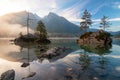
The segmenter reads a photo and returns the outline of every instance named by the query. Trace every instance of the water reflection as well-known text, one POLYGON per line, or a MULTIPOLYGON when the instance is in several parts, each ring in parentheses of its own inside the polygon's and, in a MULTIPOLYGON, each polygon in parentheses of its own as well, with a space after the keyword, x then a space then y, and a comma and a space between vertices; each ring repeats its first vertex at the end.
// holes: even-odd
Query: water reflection
POLYGON ((81 48, 73 44, 75 44, 73 41, 75 40, 72 40, 72 42, 68 41, 61 43, 56 43, 60 41, 57 41, 51 45, 32 45, 22 46, 12 45, 6 42, 7 44, 2 43, 1 48, 0 48, 3 53, 0 54, 1 55, 5 56, 4 57, 0 56, 0 66, 1 66, 0 70, 0 74, 10 69, 14 69, 16 73, 15 78, 15 80, 57 80, 120 80, 120 63, 119 65, 120 59, 120 54, 119 56, 120 49, 119 51, 120 46, 114 45, 111 47, 105 47, 97 46, 99 47, 88 46, 81 46, 81 48), (40 55, 41 54, 45 52, 51 48, 58 46, 56 47, 62 46, 69 47, 75 50, 76 51, 69 54, 69 53, 62 57, 53 60, 45 58, 42 61, 40 55), (21 67, 25 62, 26 66, 25 67, 21 67), (12 49, 7 51, 6 48, 10 49, 12 49), (8 60, 6 57, 6 56, 9 58, 8 60))
POLYGON ((102 45, 96 45, 98 44, 94 45, 96 44, 92 45, 81 45, 80 48, 85 50, 86 51, 90 53, 94 53, 100 55, 105 55, 111 53, 110 49, 113 47, 110 45, 104 45, 100 46, 102 45))
MULTIPOLYGON (((93 54, 99 55, 99 59, 98 63, 99 63, 101 68, 104 69, 105 64, 107 64, 107 61, 105 57, 103 56, 106 55, 107 55, 111 53, 113 51, 109 50, 113 47, 110 45, 101 45, 103 46, 99 45, 82 45, 80 46, 83 50, 84 48, 84 51, 86 51, 90 53, 95 53, 93 54)), ((88 53, 88 55, 89 55, 89 54, 88 53)))
POLYGON ((81 45, 80 48, 83 49, 82 52, 80 51, 79 57, 77 62, 73 61, 75 63, 80 67, 82 68, 78 69, 79 73, 77 74, 78 76, 76 80, 105 80, 108 75, 107 70, 107 64, 108 62, 105 56, 104 58, 104 55, 107 55, 111 53, 110 49, 113 47, 109 45, 109 46, 92 45, 81 45))

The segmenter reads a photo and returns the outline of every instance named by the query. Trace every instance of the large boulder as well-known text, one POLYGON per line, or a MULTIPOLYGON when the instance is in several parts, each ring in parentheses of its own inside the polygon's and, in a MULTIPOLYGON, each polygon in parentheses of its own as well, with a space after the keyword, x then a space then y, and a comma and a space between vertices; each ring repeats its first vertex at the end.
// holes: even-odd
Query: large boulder
POLYGON ((9 70, 3 73, 2 72, 1 79, 0 80, 14 80, 15 76, 15 72, 12 68, 12 70, 9 70))
POLYGON ((79 45, 87 44, 91 44, 94 45, 92 44, 97 45, 95 44, 99 45, 97 44, 102 45, 111 45, 112 41, 111 36, 110 38, 110 33, 106 32, 102 30, 98 30, 100 31, 92 32, 87 32, 80 36, 80 37, 77 41, 77 43, 81 44, 79 45))

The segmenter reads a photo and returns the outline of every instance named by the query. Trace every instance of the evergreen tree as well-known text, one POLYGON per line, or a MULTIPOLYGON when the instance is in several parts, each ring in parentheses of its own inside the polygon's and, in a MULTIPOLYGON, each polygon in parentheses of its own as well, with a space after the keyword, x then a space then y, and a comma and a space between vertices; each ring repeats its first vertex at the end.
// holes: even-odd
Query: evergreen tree
POLYGON ((87 32, 87 30, 89 27, 89 25, 90 27, 92 23, 91 16, 91 15, 86 9, 83 13, 83 15, 81 19, 83 20, 80 24, 80 29, 81 29, 85 32, 87 32))
POLYGON ((36 29, 36 33, 39 37, 39 38, 43 40, 46 39, 47 39, 47 33, 44 23, 41 21, 39 21, 37 26, 36 29))
POLYGON ((101 20, 100 24, 100 28, 103 28, 104 32, 106 27, 107 28, 110 27, 110 23, 108 21, 108 17, 104 16, 103 17, 101 20))

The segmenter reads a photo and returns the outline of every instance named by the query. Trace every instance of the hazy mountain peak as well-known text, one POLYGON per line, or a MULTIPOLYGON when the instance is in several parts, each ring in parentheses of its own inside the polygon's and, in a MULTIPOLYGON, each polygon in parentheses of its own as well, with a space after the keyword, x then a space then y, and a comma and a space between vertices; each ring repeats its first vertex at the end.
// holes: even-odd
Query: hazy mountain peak
POLYGON ((52 12, 49 12, 48 16, 58 16, 58 15, 52 12))
POLYGON ((48 30, 49 33, 60 33, 61 35, 68 34, 73 34, 80 33, 79 27, 76 25, 70 22, 66 19, 65 18, 58 15, 52 12, 51 12, 41 20, 43 21, 45 25, 47 30, 48 30))

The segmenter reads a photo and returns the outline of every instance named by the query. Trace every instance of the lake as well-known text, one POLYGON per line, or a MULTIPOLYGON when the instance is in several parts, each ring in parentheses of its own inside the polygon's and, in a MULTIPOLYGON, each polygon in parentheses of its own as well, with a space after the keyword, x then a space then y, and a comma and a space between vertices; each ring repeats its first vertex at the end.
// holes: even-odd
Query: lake
POLYGON ((113 39, 113 43, 112 46, 104 47, 92 47, 80 46, 77 44, 75 42, 76 39, 59 39, 55 38, 57 39, 51 39, 52 43, 48 45, 38 45, 34 44, 24 45, 16 45, 8 40, 11 40, 9 39, 0 39, 0 75, 4 72, 8 70, 13 69, 15 70, 15 80, 120 80, 120 39, 113 39), (54 47, 66 47, 70 49, 69 53, 60 57, 53 59, 48 59, 46 58, 42 59, 39 57, 41 53, 40 48, 41 50, 41 46, 46 49, 50 49, 54 47), (31 64, 25 67, 21 67, 21 65, 24 63, 27 62, 31 64), (35 75, 30 76, 28 75, 33 74, 35 75))

